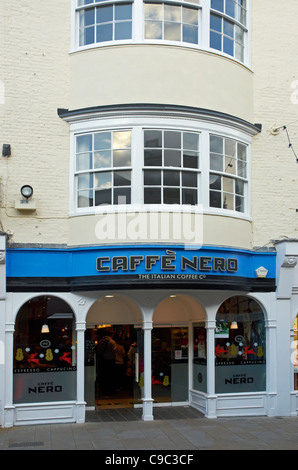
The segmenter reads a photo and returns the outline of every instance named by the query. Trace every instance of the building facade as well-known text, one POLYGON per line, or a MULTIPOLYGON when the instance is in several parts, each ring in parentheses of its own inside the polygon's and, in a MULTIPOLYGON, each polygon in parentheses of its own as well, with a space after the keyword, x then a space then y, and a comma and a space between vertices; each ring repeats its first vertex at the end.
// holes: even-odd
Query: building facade
POLYGON ((86 410, 103 408, 107 402, 142 408, 143 420, 153 420, 155 406, 191 405, 210 418, 226 416, 297 416, 297 399, 298 231, 297 159, 295 154, 297 107, 295 49, 296 28, 295 21, 296 2, 289 0, 289 9, 277 14, 268 0, 164 0, 55 0, 46 4, 37 0, 21 0, 16 4, 2 0, 0 20, 1 61, 0 90, 1 155, 0 314, 0 423, 1 427, 39 423, 84 422, 86 410))

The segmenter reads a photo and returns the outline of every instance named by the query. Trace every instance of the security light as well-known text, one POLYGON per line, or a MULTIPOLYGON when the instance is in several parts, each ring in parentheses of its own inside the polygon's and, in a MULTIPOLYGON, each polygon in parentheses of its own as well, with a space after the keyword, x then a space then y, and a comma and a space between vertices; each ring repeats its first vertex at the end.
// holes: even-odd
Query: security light
POLYGON ((33 188, 29 185, 24 185, 23 187, 22 185, 21 192, 22 196, 27 200, 31 197, 32 197, 33 193, 33 188))

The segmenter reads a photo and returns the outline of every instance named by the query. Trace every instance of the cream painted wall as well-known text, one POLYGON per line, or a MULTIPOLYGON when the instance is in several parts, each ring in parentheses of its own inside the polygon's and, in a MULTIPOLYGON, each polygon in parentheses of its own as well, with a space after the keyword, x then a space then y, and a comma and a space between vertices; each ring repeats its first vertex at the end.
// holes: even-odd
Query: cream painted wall
POLYGON ((276 133, 272 132, 275 127, 286 126, 289 133, 294 150, 298 153, 298 70, 297 51, 298 35, 297 22, 298 6, 296 0, 288 0, 282 5, 276 1, 266 0, 253 0, 252 66, 254 77, 254 122, 262 123, 263 128, 262 133, 253 138, 252 189, 253 245, 258 246, 270 245, 271 240, 287 237, 292 238, 298 238, 298 174, 298 166, 292 151, 289 147, 286 132, 281 130, 276 133))
POLYGON ((0 157, 0 197, 2 229, 12 234, 12 240, 16 242, 35 243, 66 243, 68 238, 69 186, 69 127, 57 115, 57 107, 69 107, 69 59, 70 37, 70 2, 63 0, 54 0, 47 2, 36 0, 20 0, 16 2, 0 0, 0 80, 2 91, 0 102, 0 144, 10 144, 12 153, 10 157, 0 157), (20 199, 20 189, 23 184, 29 184, 33 186, 38 208, 36 212, 25 213, 15 209, 15 200, 20 199))
POLYGON ((113 214, 82 216, 72 217, 69 222, 69 244, 74 246, 87 245, 109 244, 158 243, 166 244, 167 242, 192 246, 196 244, 222 246, 228 246, 245 249, 252 249, 251 225, 249 221, 236 218, 210 215, 193 215, 189 226, 188 221, 183 223, 183 217, 179 221, 181 225, 181 237, 176 238, 178 214, 172 213, 168 215, 161 213, 143 213, 128 213, 126 214, 113 214), (119 229, 119 220, 121 225, 119 229))
POLYGON ((122 45, 124 46, 100 47, 72 54, 70 58, 71 75, 70 108, 74 109, 111 104, 136 103, 154 103, 175 104, 210 109, 233 115, 251 122, 253 118, 252 96, 253 88, 253 76, 250 70, 233 60, 224 58, 219 55, 195 50, 189 48, 160 45, 122 45))

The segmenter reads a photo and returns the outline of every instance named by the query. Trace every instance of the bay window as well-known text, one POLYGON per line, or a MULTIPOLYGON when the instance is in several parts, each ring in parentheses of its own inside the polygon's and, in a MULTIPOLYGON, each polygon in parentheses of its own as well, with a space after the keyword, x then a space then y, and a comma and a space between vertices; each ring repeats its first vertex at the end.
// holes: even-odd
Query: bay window
POLYGON ((86 128, 80 130, 80 124, 76 125, 76 130, 73 135, 74 156, 72 165, 74 177, 72 205, 74 214, 93 213, 122 205, 133 211, 141 205, 146 210, 153 206, 158 210, 169 206, 175 210, 179 208, 216 213, 245 217, 249 216, 249 147, 251 138, 243 133, 243 141, 238 131, 233 136, 233 131, 222 128, 226 135, 221 135, 218 129, 215 133, 212 124, 204 123, 200 124, 190 120, 171 119, 172 123, 168 119, 144 117, 121 120, 120 117, 114 120, 115 128, 107 128, 107 121, 98 121, 98 128, 94 122, 90 131, 86 128))
POLYGON ((249 2, 245 0, 213 0, 209 2, 202 0, 175 1, 171 0, 164 1, 160 0, 136 0, 132 1, 122 0, 74 0, 75 8, 75 19, 73 23, 75 27, 73 49, 104 45, 113 42, 135 42, 139 43, 158 42, 174 43, 209 51, 223 53, 243 63, 248 64, 248 51, 249 17, 248 12, 249 2))

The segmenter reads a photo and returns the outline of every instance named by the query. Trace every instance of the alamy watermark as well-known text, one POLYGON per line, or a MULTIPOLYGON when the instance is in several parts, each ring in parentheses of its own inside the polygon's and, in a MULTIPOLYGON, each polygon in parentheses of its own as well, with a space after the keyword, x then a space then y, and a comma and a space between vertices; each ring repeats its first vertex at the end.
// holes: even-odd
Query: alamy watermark
POLYGON ((102 214, 95 227, 95 234, 97 239, 101 242, 148 242, 146 243, 169 242, 184 244, 185 249, 199 249, 203 243, 203 213, 200 206, 196 206, 196 210, 186 207, 179 207, 179 209, 160 210, 155 206, 151 206, 145 209, 141 207, 135 210, 135 207, 129 208, 129 206, 120 206, 111 212, 107 211, 102 214))

